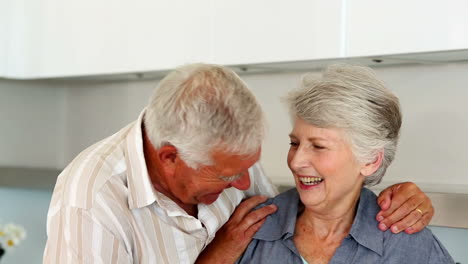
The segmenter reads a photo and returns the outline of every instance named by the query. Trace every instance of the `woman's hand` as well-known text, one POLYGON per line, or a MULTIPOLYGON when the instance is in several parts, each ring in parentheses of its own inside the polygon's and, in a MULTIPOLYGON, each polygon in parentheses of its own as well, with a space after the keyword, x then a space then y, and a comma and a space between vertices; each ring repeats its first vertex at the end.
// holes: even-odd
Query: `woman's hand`
POLYGON ((393 185, 387 188, 380 193, 377 201, 381 209, 376 218, 379 223, 379 230, 386 231, 389 227, 393 233, 398 233, 404 230, 408 234, 412 234, 421 231, 424 227, 428 225, 434 214, 434 209, 428 196, 417 187, 415 183, 408 182, 393 185))

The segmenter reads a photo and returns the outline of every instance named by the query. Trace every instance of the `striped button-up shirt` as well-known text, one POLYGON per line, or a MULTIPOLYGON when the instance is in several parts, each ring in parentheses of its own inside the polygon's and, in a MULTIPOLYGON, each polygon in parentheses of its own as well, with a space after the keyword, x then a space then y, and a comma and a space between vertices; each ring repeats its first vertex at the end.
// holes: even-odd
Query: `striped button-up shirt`
POLYGON ((85 150, 74 159, 59 176, 54 191, 48 214, 47 231, 48 238, 43 259, 45 263, 194 263, 198 255, 214 237, 216 232, 229 218, 238 204, 246 197, 259 194, 274 196, 277 192, 270 180, 266 177, 258 163, 249 169, 252 184, 249 190, 243 192, 233 188, 226 189, 214 203, 209 205, 198 204, 198 218, 190 216, 170 199, 154 189, 147 172, 143 150, 142 132, 141 127, 144 110, 137 121, 124 128, 117 133, 97 143, 85 150))

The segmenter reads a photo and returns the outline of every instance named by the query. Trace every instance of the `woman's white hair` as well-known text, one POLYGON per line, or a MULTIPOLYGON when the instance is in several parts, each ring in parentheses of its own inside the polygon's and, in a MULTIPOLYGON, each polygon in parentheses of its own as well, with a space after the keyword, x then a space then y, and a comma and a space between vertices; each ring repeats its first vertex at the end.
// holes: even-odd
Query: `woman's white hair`
POLYGON ((229 153, 241 155, 254 155, 259 149, 263 139, 265 126, 263 113, 256 99, 243 81, 231 70, 221 66, 206 64, 190 64, 178 68, 162 79, 152 95, 144 117, 145 130, 151 142, 156 149, 169 144, 176 147, 182 159, 192 168, 196 168, 200 165, 212 165, 212 151, 221 150, 225 153, 229 153))
POLYGON ((352 148, 354 154, 359 161, 366 163, 375 161, 379 152, 383 150, 383 162, 377 171, 365 179, 364 185, 370 186, 378 184, 384 175, 387 168, 394 159, 402 120, 398 98, 389 90, 385 86, 383 82, 379 80, 370 68, 343 64, 329 66, 320 78, 313 74, 306 74, 303 78, 300 88, 287 95, 286 100, 292 117, 298 117, 315 126, 326 128, 343 128, 352 148))

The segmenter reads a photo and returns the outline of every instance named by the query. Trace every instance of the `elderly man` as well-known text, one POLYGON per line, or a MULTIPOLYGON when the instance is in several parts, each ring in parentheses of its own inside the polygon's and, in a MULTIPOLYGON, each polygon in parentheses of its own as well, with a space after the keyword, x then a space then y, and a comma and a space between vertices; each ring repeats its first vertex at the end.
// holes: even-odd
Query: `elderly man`
MULTIPOLYGON (((47 230, 48 238, 44 256, 44 263, 188 263, 218 260, 232 263, 241 254, 266 217, 277 209, 273 206, 251 211, 255 206, 276 194, 276 190, 258 163, 264 131, 264 121, 262 111, 254 96, 235 73, 220 66, 201 64, 194 64, 181 67, 172 72, 160 82, 147 106, 136 121, 113 135, 93 145, 77 156, 58 178, 49 210, 47 230)), ((381 222, 381 230, 392 226, 392 231, 398 232, 405 229, 409 233, 419 231, 432 217, 433 211, 430 201, 414 184, 406 183, 389 188, 380 195, 382 210, 377 217, 381 222), (423 214, 414 214, 415 207, 423 210, 423 214)))

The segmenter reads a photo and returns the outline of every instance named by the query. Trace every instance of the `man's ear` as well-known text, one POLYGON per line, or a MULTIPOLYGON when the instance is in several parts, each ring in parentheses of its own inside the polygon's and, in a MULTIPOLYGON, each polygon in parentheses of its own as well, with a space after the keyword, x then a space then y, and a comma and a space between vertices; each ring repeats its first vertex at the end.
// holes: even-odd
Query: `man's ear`
POLYGON ((160 147, 157 152, 157 154, 160 164, 161 164, 165 174, 168 175, 172 175, 174 172, 176 167, 176 163, 178 158, 178 153, 177 148, 171 145, 167 145, 160 147))
POLYGON ((364 176, 369 176, 376 172, 379 167, 380 169, 380 167, 382 163, 384 154, 384 150, 383 149, 378 152, 376 157, 375 160, 364 165, 361 169, 361 174, 364 176))

